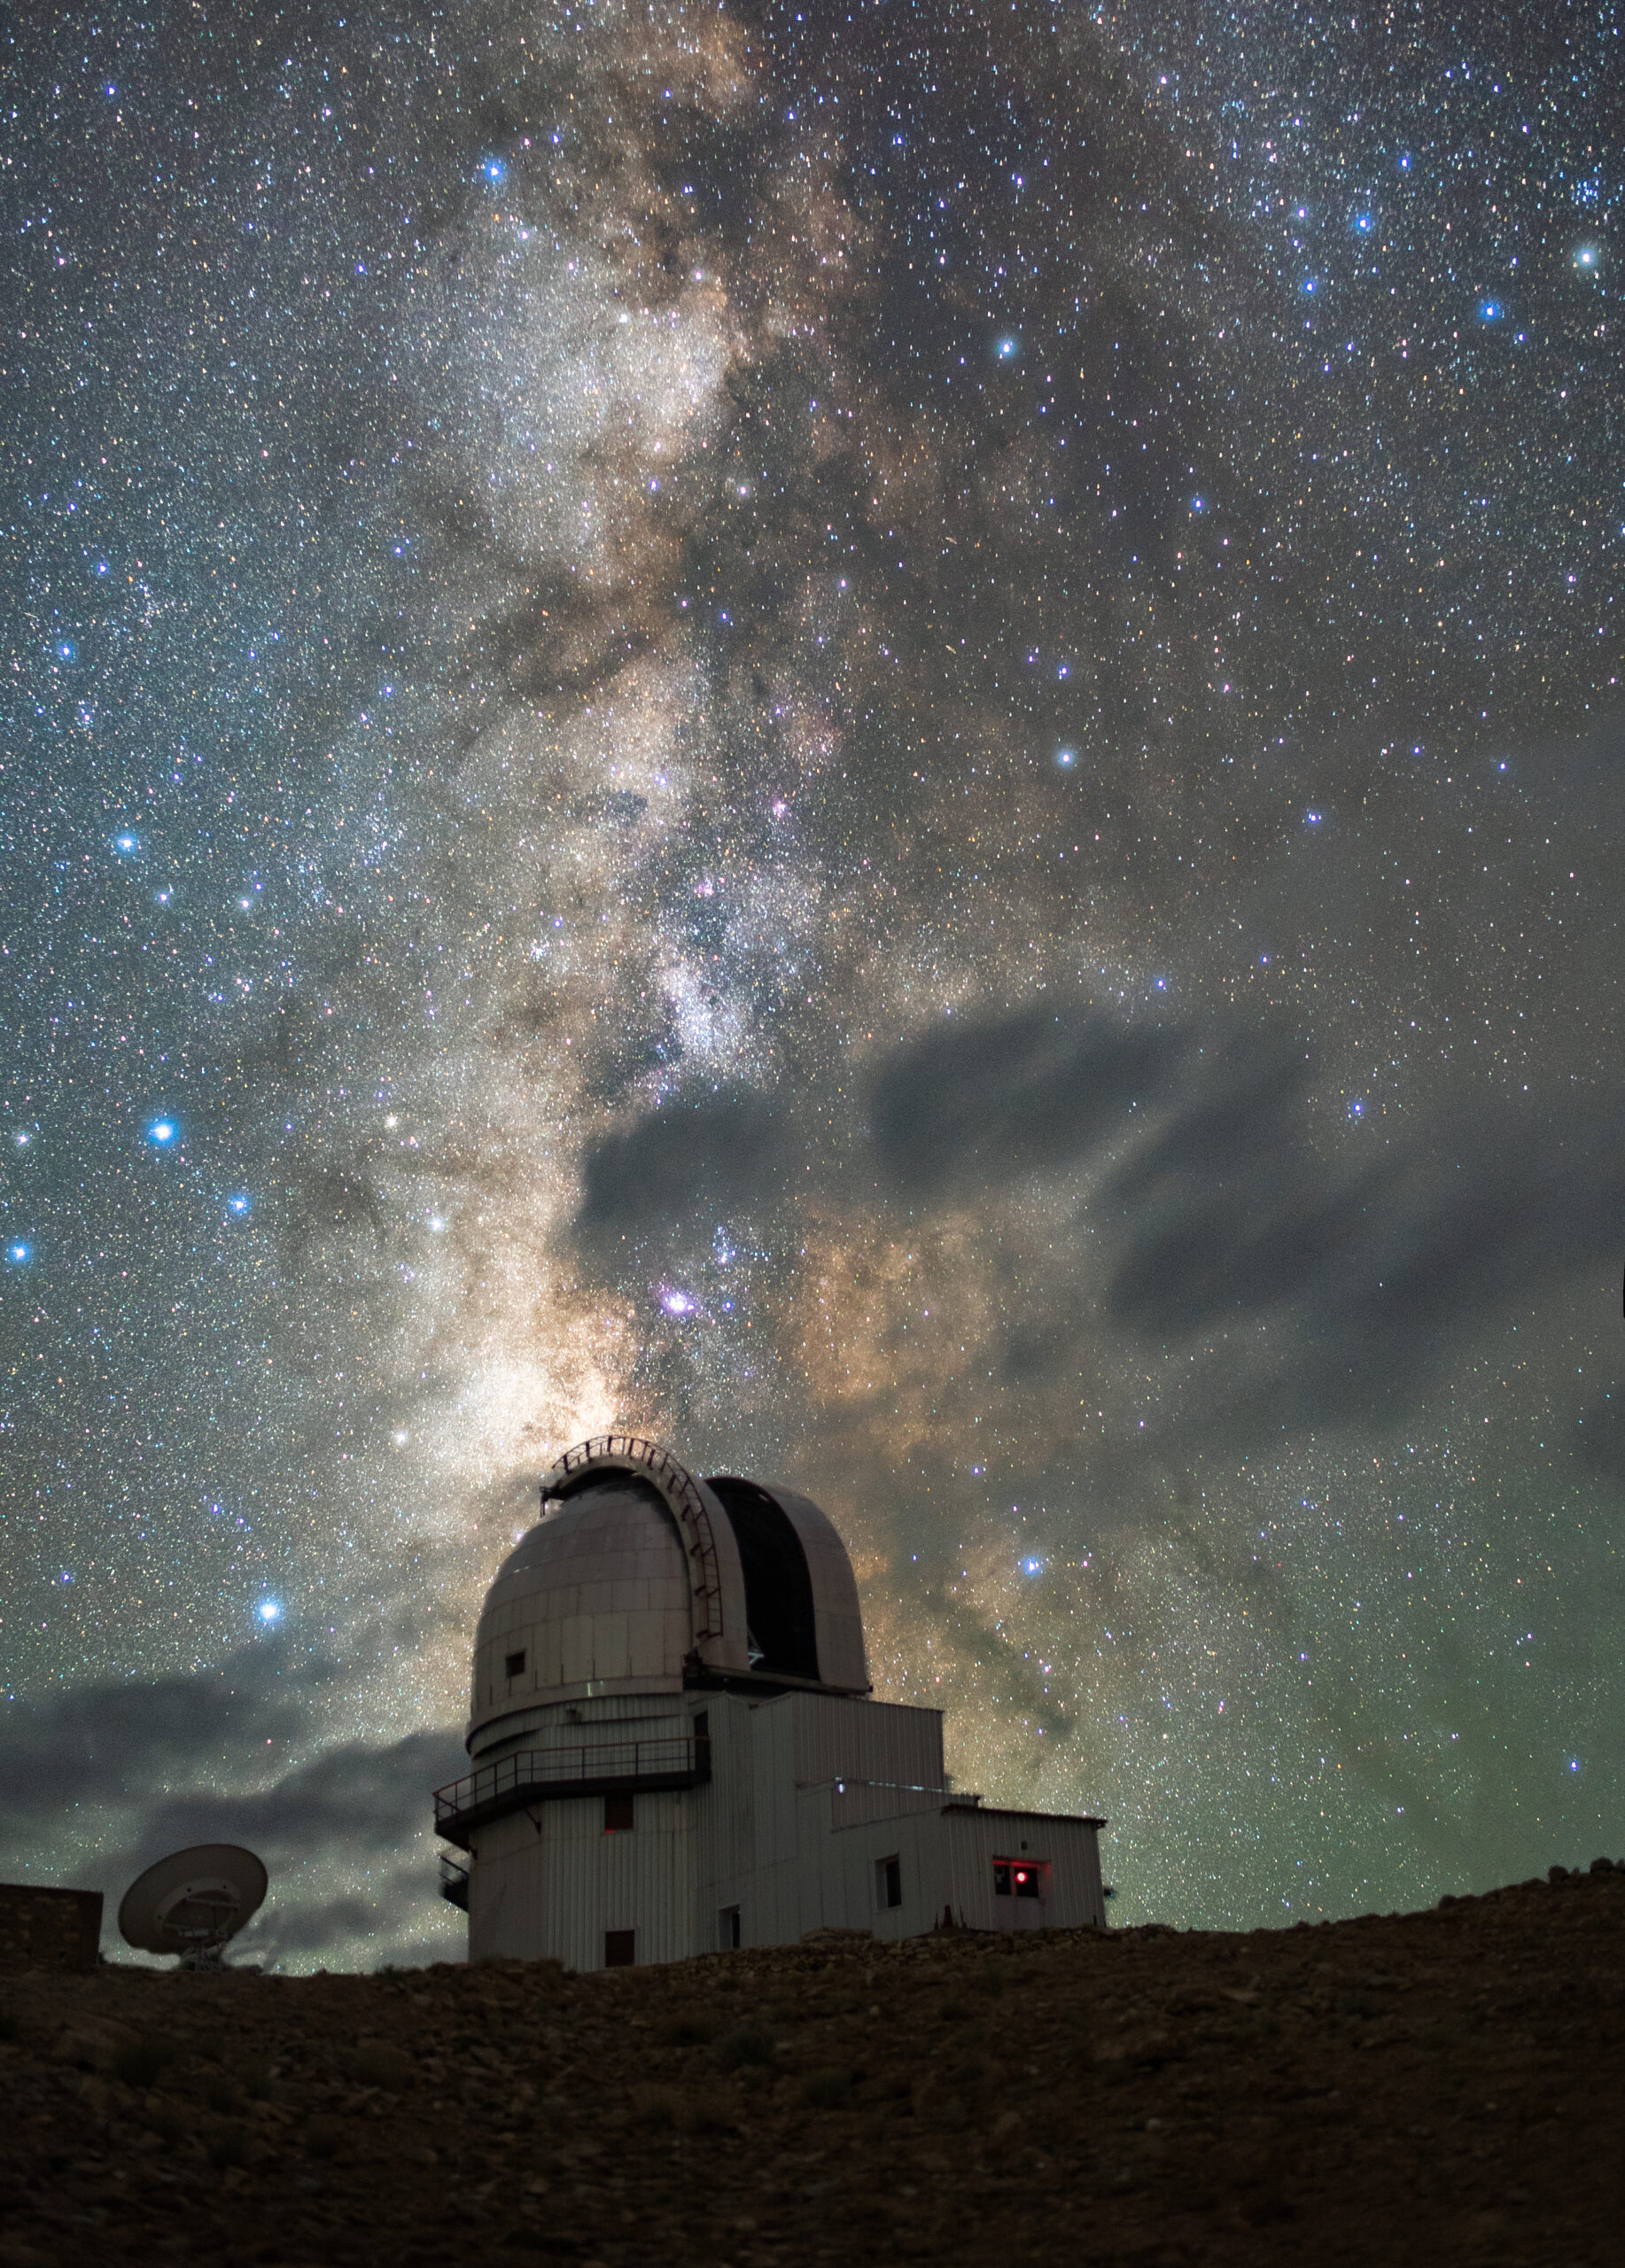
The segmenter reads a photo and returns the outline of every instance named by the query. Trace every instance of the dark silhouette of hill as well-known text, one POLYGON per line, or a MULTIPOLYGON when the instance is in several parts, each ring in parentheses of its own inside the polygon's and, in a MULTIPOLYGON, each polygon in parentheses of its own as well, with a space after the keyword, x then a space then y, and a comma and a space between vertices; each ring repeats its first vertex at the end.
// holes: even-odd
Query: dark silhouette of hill
POLYGON ((992 1939, 951 1934, 890 1946, 836 1935, 804 1946, 577 1978, 543 1963, 313 1977, 169 1975, 127 1967, 0 1977, 0 2268, 115 2261, 240 2264, 568 2264, 568 2268, 813 2268, 867 2261, 1071 2263, 1597 2264, 1619 2259, 1625 2210, 1624 1866, 1597 1865, 1419 1913, 1229 1936, 1147 1929, 992 1939))

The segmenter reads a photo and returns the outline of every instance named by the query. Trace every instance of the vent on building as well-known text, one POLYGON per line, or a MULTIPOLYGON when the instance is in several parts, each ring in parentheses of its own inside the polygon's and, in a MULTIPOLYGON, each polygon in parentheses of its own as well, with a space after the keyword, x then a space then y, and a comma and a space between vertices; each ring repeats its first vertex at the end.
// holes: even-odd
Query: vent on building
POLYGON ((606 1931, 604 1938, 604 1967, 635 1966, 635 1934, 633 1930, 606 1931))
POLYGON ((634 1798, 631 1793, 606 1793, 604 1799, 603 1831, 607 1834, 631 1832, 634 1826, 634 1798))
POLYGON ((884 1908, 896 1908, 902 1905, 900 1858, 894 1854, 875 1861, 876 1898, 878 1905, 884 1908))
POLYGON ((741 1909, 735 1905, 720 1909, 719 1915, 718 1945, 719 1950, 731 1951, 739 1949, 741 1943, 741 1909))
POLYGON ((527 1656, 525 1650, 508 1654, 505 1658, 505 1675, 510 1680, 519 1677, 525 1672, 527 1656))

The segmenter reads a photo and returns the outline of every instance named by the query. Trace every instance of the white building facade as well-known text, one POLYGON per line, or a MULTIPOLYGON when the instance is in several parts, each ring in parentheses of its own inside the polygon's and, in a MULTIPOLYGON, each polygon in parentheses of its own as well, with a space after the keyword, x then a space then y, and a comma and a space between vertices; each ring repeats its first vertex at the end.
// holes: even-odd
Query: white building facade
POLYGON ((944 1771, 941 1713, 869 1699, 859 1603, 849 1557, 828 1518, 806 1497, 730 1475, 700 1480, 657 1444, 618 1434, 572 1449, 543 1480, 543 1516, 508 1557, 489 1592, 476 1639, 468 1775, 435 1795, 437 1831, 467 1857, 443 1862, 443 1889, 469 1913, 470 1960, 556 1958, 573 1969, 673 1961, 721 1948, 791 1943, 830 1927, 898 1938, 947 1926, 986 1930, 1105 1924, 1096 1819, 992 1809, 950 1789, 944 1771))

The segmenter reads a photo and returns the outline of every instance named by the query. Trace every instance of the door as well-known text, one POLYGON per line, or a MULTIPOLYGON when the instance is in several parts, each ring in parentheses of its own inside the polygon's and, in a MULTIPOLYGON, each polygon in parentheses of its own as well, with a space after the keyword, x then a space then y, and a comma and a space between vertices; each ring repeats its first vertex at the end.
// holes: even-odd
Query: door
POLYGON ((1048 1862, 1024 1855, 1018 1857, 996 1857, 992 1860, 995 1928, 1004 1930, 1038 1929, 1046 1926, 1049 1899, 1051 1867, 1048 1862))

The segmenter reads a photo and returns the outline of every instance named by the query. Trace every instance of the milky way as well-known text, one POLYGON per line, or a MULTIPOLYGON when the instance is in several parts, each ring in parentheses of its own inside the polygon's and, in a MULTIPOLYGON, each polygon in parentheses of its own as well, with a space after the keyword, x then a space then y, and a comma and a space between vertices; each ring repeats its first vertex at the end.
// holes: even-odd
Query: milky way
POLYGON ((696 1467, 781 1475, 827 1505, 859 1566, 877 1693, 945 1707, 955 1774, 993 1798, 1108 1814, 1118 1915, 1222 1926, 1409 1905, 1618 1846, 1625 1122, 1618 1065, 1622 572, 1620 12, 1108 8, 313 5, 111 9, 95 21, 10 23, 4 222, 4 840, 3 1862, 9 1875, 121 1889, 138 1862, 198 1834, 255 1842, 274 1875, 258 1951, 292 1967, 443 1956, 462 1925, 435 1898, 427 1791, 455 1771, 473 1616, 552 1455, 612 1422, 654 1434, 696 1467))

